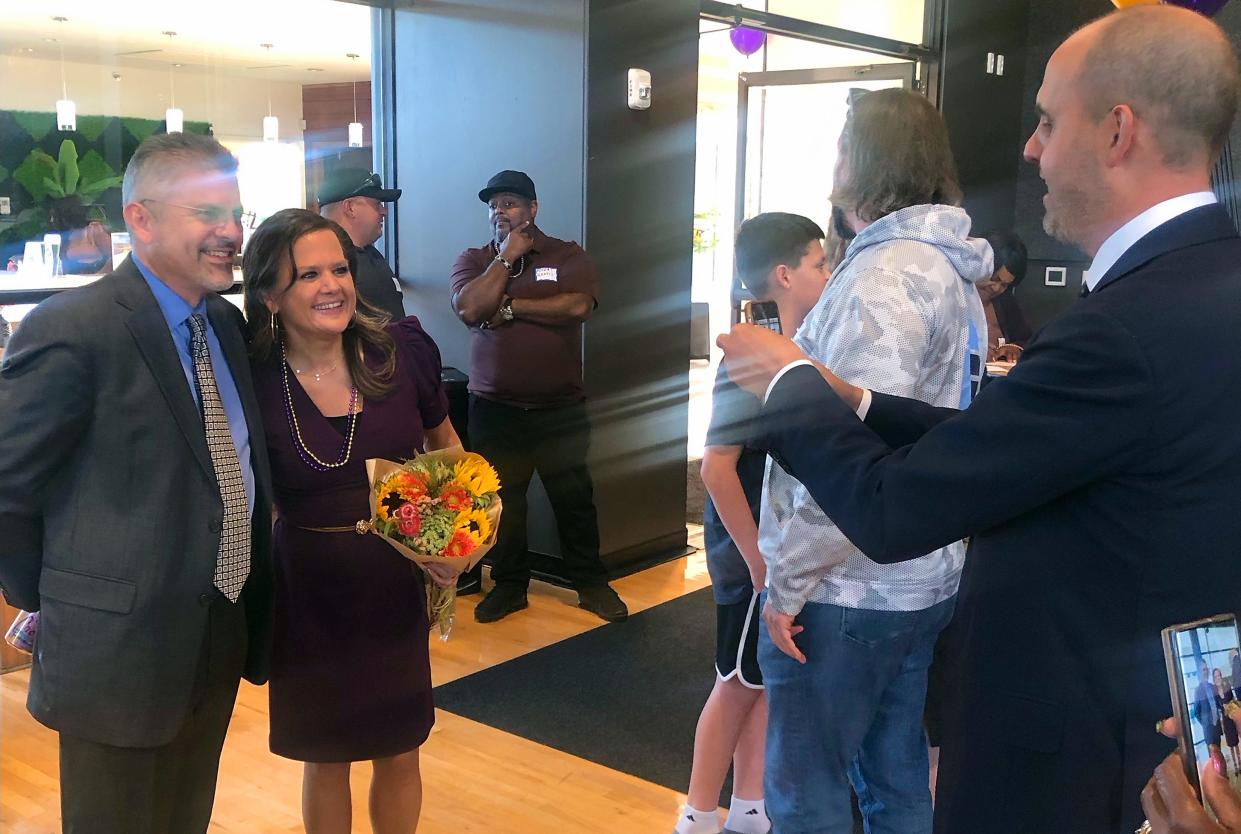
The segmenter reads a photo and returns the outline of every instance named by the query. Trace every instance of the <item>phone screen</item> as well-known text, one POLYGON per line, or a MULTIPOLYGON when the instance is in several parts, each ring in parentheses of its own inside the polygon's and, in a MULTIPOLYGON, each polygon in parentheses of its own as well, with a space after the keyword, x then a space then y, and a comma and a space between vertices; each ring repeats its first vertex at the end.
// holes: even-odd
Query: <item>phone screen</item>
POLYGON ((1235 616, 1221 615, 1209 619, 1165 629, 1163 633, 1164 648, 1174 709, 1180 725, 1179 749, 1186 762, 1186 774, 1201 796, 1198 774, 1214 758, 1224 762, 1225 770, 1234 786, 1241 786, 1241 777, 1233 760, 1238 744, 1238 729, 1233 715, 1241 715, 1241 663, 1241 646, 1235 616))
POLYGON ((745 320, 749 323, 764 327, 778 333, 782 333, 781 322, 780 324, 778 305, 773 301, 747 301, 743 306, 743 313, 745 320))

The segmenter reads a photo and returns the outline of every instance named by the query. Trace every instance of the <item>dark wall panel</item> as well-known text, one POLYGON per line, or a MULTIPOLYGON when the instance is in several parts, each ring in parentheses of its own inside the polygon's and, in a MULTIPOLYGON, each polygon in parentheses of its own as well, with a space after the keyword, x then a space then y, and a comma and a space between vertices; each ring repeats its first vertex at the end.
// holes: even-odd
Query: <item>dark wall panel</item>
MULTIPOLYGON (((1039 176, 1037 166, 1018 159, 1015 164, 1016 196, 1014 229, 1028 247, 1030 261, 1026 281, 1014 292, 1035 329, 1070 305, 1080 292, 1083 270, 1089 266, 1089 259, 1077 249, 1050 238, 1042 229, 1044 211, 1042 200, 1047 190, 1039 176), (1047 267, 1064 267, 1067 271, 1067 281, 1064 287, 1045 285, 1047 267)), ((1058 46, 1072 31, 1107 11, 1104 7, 1067 0, 1046 0, 1030 4, 1028 22, 1028 59, 1022 98, 1022 137, 1029 137, 1038 121, 1035 103, 1047 61, 1058 46)))
POLYGON ((1014 190, 1013 167, 1021 152, 1021 95, 1026 74, 1026 30, 1027 0, 949 0, 945 10, 944 59, 941 75, 940 106, 947 123, 965 195, 964 205, 974 222, 974 234, 980 234, 1013 227, 1014 190), (1004 56, 1002 74, 987 72, 987 53, 1004 56))
POLYGON ((594 469, 605 551, 613 553, 613 564, 649 558, 685 542, 688 373, 698 46, 698 4, 693 0, 589 0, 588 85, 587 242, 603 276, 601 307, 589 325, 586 346, 586 381, 595 427, 594 469), (646 112, 626 108, 626 71, 631 67, 647 69, 652 74, 653 104, 646 112))

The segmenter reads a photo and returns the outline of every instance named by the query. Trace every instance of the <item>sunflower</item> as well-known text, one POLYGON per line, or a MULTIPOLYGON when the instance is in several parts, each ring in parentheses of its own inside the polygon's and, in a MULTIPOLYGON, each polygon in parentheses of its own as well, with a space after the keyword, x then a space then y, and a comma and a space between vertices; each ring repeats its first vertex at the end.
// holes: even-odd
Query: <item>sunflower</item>
POLYGON ((480 455, 473 453, 468 453, 454 466, 454 475, 457 482, 465 486, 474 497, 479 498, 498 491, 500 487, 499 477, 494 468, 480 455))
POLYGON ((466 532, 477 544, 481 544, 489 538, 492 530, 490 518, 485 511, 472 509, 461 512, 457 517, 454 530, 466 532))
POLYGON ((376 492, 376 506, 379 517, 385 521, 392 520, 394 511, 402 504, 407 502, 400 496, 398 486, 389 482, 384 484, 376 492))

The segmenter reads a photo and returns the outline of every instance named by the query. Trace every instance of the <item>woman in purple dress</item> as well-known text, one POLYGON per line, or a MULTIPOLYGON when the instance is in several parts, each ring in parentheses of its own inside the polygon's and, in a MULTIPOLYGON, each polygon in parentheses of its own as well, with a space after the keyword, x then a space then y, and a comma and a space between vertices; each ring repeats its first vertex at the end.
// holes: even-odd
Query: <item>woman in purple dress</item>
MULTIPOLYGON (((354 523, 370 517, 366 459, 406 460, 421 450, 460 445, 448 417, 438 349, 413 317, 389 324, 356 296, 352 276, 357 265, 353 245, 341 227, 309 211, 290 209, 276 213, 256 230, 246 249, 243 266, 254 378, 272 464, 277 520, 274 532, 276 619, 269 690, 272 752, 305 763, 301 808, 308 833, 351 831, 350 763, 369 759, 374 764, 369 809, 375 834, 414 831, 420 810, 421 790, 418 750, 434 724, 423 572, 377 536, 356 534, 354 523)), ((437 566, 428 573, 440 585, 453 584, 456 574, 437 566)))

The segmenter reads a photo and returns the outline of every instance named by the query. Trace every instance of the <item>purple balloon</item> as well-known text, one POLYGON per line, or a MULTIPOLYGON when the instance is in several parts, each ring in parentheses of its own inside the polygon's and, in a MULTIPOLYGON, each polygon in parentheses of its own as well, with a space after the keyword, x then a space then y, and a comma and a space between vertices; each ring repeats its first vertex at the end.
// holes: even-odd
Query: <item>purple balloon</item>
POLYGON ((1200 13, 1208 17, 1213 17, 1227 4, 1228 0, 1164 0, 1165 4, 1183 7, 1200 13))
POLYGON ((730 40, 737 51, 746 56, 752 55, 762 47, 765 41, 766 33, 762 31, 747 27, 735 27, 730 32, 730 40))

